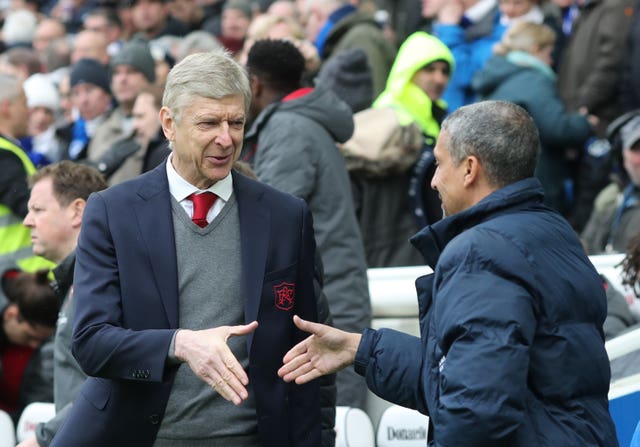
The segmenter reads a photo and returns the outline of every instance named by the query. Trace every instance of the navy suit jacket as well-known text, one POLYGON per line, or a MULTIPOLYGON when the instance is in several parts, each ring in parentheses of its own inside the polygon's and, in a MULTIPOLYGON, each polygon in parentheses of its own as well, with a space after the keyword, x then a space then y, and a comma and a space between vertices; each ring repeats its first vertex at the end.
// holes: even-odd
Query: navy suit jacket
MULTIPOLYGON (((177 367, 166 364, 170 343, 178 324, 178 282, 171 202, 165 165, 132 180, 92 195, 88 200, 78 243, 74 285, 75 314, 73 353, 89 377, 79 392, 70 415, 51 446, 77 447, 152 446, 160 426, 177 367)), ((247 323, 257 319, 259 326, 254 333, 246 337, 249 359, 248 377, 255 394, 259 435, 263 446, 320 446, 321 423, 318 380, 302 386, 286 383, 276 376, 286 350, 307 336, 292 325, 293 314, 316 321, 317 311, 313 280, 315 246, 311 215, 303 201, 233 172, 233 185, 240 218, 242 280, 241 289, 247 323)))

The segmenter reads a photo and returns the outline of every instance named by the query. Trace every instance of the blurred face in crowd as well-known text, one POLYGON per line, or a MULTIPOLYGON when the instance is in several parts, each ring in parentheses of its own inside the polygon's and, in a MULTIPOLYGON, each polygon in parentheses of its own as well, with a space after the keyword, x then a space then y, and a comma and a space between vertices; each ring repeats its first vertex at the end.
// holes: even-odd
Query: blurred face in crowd
POLYGON ((186 24, 195 23, 202 18, 203 12, 195 0, 174 0, 168 4, 170 13, 173 17, 186 24))
POLYGON ((131 66, 129 65, 122 64, 114 66, 112 73, 111 88, 112 92, 118 103, 132 107, 134 101, 141 89, 149 84, 149 82, 143 74, 131 66))
POLYGON ((74 86, 71 90, 71 103, 79 112, 81 117, 85 120, 92 120, 107 112, 111 106, 111 96, 101 88, 91 83, 81 83, 74 86))
POLYGON ((40 107, 33 107, 29 109, 29 116, 28 131, 29 135, 34 136, 39 135, 47 130, 54 122, 55 116, 52 110, 48 108, 38 106, 40 107))
POLYGON ((626 171, 632 183, 637 186, 640 186, 640 140, 637 140, 631 148, 623 148, 623 164, 626 171))
POLYGON ((94 59, 105 65, 109 62, 109 58, 107 50, 108 43, 104 35, 98 32, 86 30, 78 33, 74 41, 71 56, 71 60, 72 64, 84 58, 94 59))
POLYGON ((166 6, 162 1, 154 0, 137 0, 131 10, 131 20, 136 30, 152 34, 161 31, 165 24, 168 13, 168 10, 166 6))
POLYGON ((22 89, 20 93, 17 97, 0 102, 0 115, 3 120, 3 128, 5 132, 10 133, 8 136, 17 139, 28 135, 28 111, 26 95, 22 89))
POLYGON ((530 11, 536 4, 536 0, 499 0, 499 8, 502 14, 506 16, 511 19, 516 18, 522 16, 530 11))
POLYGON ((136 100, 133 107, 133 119, 137 142, 144 147, 154 138, 160 129, 159 112, 159 107, 155 106, 154 96, 150 93, 143 92, 137 96, 136 100))
POLYGON ((99 15, 88 15, 84 20, 83 26, 85 30, 101 33, 104 37, 108 43, 114 42, 118 40, 121 36, 121 31, 117 26, 110 24, 106 17, 99 15))
POLYGON ((34 49, 41 55, 52 41, 66 36, 66 30, 63 24, 57 20, 53 19, 43 19, 37 27, 35 31, 32 44, 34 49))
POLYGON ((49 176, 38 181, 33 187, 28 204, 28 212, 23 221, 23 225, 30 229, 33 254, 41 256, 55 263, 61 262, 76 246, 77 229, 80 225, 85 202, 81 199, 77 199, 66 205, 62 205, 54 195, 53 182, 49 176))
POLYGON ((44 340, 53 335, 55 328, 37 324, 32 324, 26 321, 20 314, 18 307, 14 304, 10 304, 6 309, 3 315, 3 329, 9 340, 16 345, 27 346, 35 349, 41 345, 44 340))
POLYGON ((450 68, 448 63, 443 61, 434 61, 416 72, 412 78, 412 82, 425 92, 429 97, 433 101, 440 99, 449 82, 450 72, 450 68))
POLYGON ((301 14, 301 21, 304 20, 304 27, 307 38, 312 42, 316 43, 315 42, 319 33, 321 29, 324 25, 326 21, 322 13, 321 9, 317 8, 312 5, 312 7, 304 10, 301 14))
POLYGON ((172 165, 183 178, 200 189, 206 189, 228 175, 240 153, 242 145, 245 116, 244 98, 239 94, 216 99, 196 97, 189 101, 181 112, 178 120, 174 119, 171 110, 163 106, 159 114, 164 133, 172 145, 172 165))
POLYGON ((245 37, 250 24, 250 20, 241 10, 230 8, 223 11, 221 22, 221 31, 223 36, 227 38, 241 40, 245 37))

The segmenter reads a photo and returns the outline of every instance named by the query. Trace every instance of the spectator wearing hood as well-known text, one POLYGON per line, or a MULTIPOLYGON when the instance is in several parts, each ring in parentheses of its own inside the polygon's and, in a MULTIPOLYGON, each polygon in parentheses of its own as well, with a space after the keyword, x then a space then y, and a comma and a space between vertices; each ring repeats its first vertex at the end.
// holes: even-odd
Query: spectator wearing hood
MULTIPOLYGON (((438 39, 424 32, 416 32, 407 38, 400 48, 388 78, 386 88, 373 104, 373 109, 380 114, 385 109, 390 115, 389 121, 395 120, 404 130, 406 137, 400 138, 402 144, 381 148, 376 157, 355 157, 350 153, 351 141, 343 146, 343 150, 348 156, 353 197, 366 252, 368 267, 381 267, 418 265, 423 262, 421 255, 408 243, 408 239, 425 225, 439 220, 443 214, 437 193, 430 188, 429 184, 435 168, 432 151, 446 112, 446 105, 441 98, 454 68, 453 56, 447 47, 438 39)), ((382 126, 367 123, 363 116, 364 133, 374 135, 382 126)), ((357 118, 356 133, 360 135, 359 122, 357 118)))

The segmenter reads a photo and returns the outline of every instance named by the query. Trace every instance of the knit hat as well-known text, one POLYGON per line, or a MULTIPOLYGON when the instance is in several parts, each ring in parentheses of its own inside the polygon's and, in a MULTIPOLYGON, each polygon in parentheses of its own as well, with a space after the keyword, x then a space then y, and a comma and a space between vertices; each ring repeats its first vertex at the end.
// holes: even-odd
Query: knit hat
POLYGON ((70 84, 71 88, 82 83, 88 83, 99 87, 110 94, 109 78, 106 67, 96 60, 85 58, 76 62, 72 67, 70 75, 70 84))
POLYGON ((246 0, 227 0, 224 5, 223 10, 232 9, 238 10, 242 12, 247 18, 252 19, 252 10, 251 3, 246 0))
POLYGON ((27 100, 28 107, 43 107, 56 113, 60 108, 60 97, 56 87, 46 74, 37 73, 32 75, 24 81, 23 86, 27 100))
POLYGON ((31 44, 34 36, 37 25, 37 18, 35 14, 28 10, 20 9, 8 13, 5 18, 2 28, 2 34, 4 43, 8 47, 16 46, 22 44, 31 44))
POLYGON ((315 80, 317 84, 322 84, 329 88, 335 93, 345 102, 349 105, 354 113, 370 107, 373 100, 373 81, 372 72, 367 60, 367 56, 363 50, 359 48, 353 48, 351 49, 341 50, 327 60, 322 66, 315 80))
POLYGON ((627 149, 633 147, 636 142, 640 139, 640 116, 636 116, 628 122, 621 128, 620 133, 622 141, 623 148, 627 149))
POLYGON ((118 65, 129 65, 144 75, 149 82, 153 83, 155 80, 155 62, 152 56, 148 45, 146 41, 136 39, 125 43, 118 53, 111 59, 111 69, 118 65))

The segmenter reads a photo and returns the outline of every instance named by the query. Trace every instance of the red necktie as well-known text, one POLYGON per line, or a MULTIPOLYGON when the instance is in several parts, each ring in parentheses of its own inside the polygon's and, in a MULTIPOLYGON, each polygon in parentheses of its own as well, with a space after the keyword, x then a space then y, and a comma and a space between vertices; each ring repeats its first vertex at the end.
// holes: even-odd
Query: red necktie
POLYGON ((200 194, 192 194, 188 197, 193 203, 193 214, 192 221, 197 225, 202 228, 206 227, 208 223, 206 218, 209 210, 219 196, 211 192, 205 192, 200 194))

